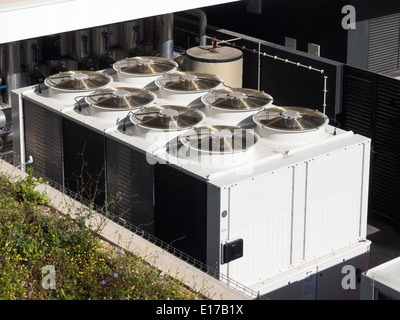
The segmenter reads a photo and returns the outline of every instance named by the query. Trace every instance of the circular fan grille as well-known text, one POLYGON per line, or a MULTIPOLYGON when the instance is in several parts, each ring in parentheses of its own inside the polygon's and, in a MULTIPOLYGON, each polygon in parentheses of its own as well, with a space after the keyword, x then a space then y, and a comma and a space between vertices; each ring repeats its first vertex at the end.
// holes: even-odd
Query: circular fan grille
POLYGON ((252 131, 238 127, 232 126, 206 126, 188 130, 181 138, 182 143, 190 148, 211 153, 231 153, 242 152, 247 150, 256 144, 258 140, 258 136, 252 131))
POLYGON ((328 122, 328 118, 323 114, 318 111, 310 109, 298 107, 275 107, 271 108, 267 108, 260 111, 254 115, 254 121, 258 124, 266 128, 284 131, 301 132, 316 130, 328 122))
POLYGON ((146 90, 137 88, 121 87, 115 88, 108 88, 97 90, 85 98, 86 102, 91 105, 94 106, 107 109, 126 109, 137 108, 142 107, 148 105, 153 102, 157 98, 154 94, 146 90))
POLYGON ((177 63, 174 61, 166 58, 158 57, 131 57, 116 62, 113 67, 117 71, 125 74, 132 75, 158 75, 169 72, 173 70, 178 67, 177 63))
POLYGON ((263 92, 251 89, 237 88, 220 88, 212 91, 206 94, 203 99, 205 103, 214 108, 231 111, 253 111, 261 109, 272 102, 273 98, 269 95, 263 92))
POLYGON ((56 74, 50 76, 45 80, 45 84, 50 87, 55 89, 67 91, 88 91, 97 89, 102 88, 108 85, 113 79, 108 75, 100 72, 90 71, 67 71, 56 74))
POLYGON ((198 124, 204 119, 204 115, 198 110, 185 107, 170 105, 161 105, 159 106, 154 106, 143 108, 134 113, 130 118, 133 123, 145 128, 151 129, 174 130, 178 130, 190 128, 198 124))
POLYGON ((211 89, 215 88, 223 81, 215 75, 210 74, 206 73, 190 72, 174 72, 172 73, 166 74, 160 77, 156 80, 156 84, 160 87, 168 90, 175 91, 192 92, 207 91, 211 89))

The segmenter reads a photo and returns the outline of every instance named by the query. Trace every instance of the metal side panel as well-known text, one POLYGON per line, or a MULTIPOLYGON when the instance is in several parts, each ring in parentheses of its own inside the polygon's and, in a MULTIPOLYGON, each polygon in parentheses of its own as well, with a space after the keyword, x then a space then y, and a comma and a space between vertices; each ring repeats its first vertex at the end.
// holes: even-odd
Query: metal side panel
POLYGON ((366 229, 366 220, 361 217, 365 212, 363 199, 364 175, 364 144, 357 144, 313 158, 308 162, 307 173, 305 241, 304 258, 308 261, 326 254, 360 240, 360 229, 366 229))
POLYGON ((149 164, 146 158, 146 155, 112 139, 106 139, 107 149, 107 198, 110 205, 109 210, 119 218, 122 223, 127 222, 151 234, 154 234, 154 218, 153 195, 153 165, 149 164))
POLYGON ((361 287, 359 272, 363 272, 368 269, 369 259, 369 253, 371 242, 367 241, 358 242, 314 260, 265 280, 251 287, 251 289, 259 292, 263 298, 273 300, 359 300, 361 287))
POLYGON ((29 159, 29 155, 33 157, 33 162, 31 165, 34 169, 35 173, 61 185, 63 184, 62 148, 62 135, 61 116, 59 113, 50 111, 28 100, 23 99, 24 128, 25 146, 25 159, 21 159, 24 163, 29 159))
POLYGON ((243 257, 228 263, 229 277, 245 285, 251 285, 290 268, 291 262, 292 220, 293 176, 293 168, 290 166, 275 170, 231 186, 228 217, 229 221, 229 242, 238 239, 243 239, 243 257))

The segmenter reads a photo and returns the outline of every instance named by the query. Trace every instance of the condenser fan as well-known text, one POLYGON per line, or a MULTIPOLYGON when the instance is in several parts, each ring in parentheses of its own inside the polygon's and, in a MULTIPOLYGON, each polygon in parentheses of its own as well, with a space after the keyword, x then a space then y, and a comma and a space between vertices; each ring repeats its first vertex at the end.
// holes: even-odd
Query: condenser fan
POLYGON ((328 118, 322 113, 318 111, 306 108, 298 107, 274 107, 270 108, 267 108, 260 111, 254 115, 254 121, 263 127, 276 130, 295 132, 302 132, 316 130, 328 122, 328 118))
POLYGON ((65 71, 67 72, 62 72, 50 76, 45 80, 45 84, 50 87, 56 89, 66 91, 88 91, 103 88, 109 84, 113 79, 108 75, 100 72, 92 71, 65 71))
POLYGON ((263 92, 251 89, 237 88, 223 88, 219 89, 216 89, 208 93, 203 97, 203 101, 211 107, 224 110, 231 111, 253 111, 261 109, 268 105, 268 104, 272 103, 273 99, 271 96, 263 92))
POLYGON ((201 151, 205 151, 211 153, 233 153, 245 151, 256 144, 258 140, 258 136, 252 131, 238 127, 232 126, 205 126, 192 129, 181 136, 181 142, 188 147, 201 151))
POLYGON ((149 105, 151 103, 156 99, 156 96, 152 93, 144 89, 125 87, 119 87, 115 88, 106 88, 97 90, 93 93, 87 96, 85 99, 87 103, 93 106, 109 109, 125 109, 138 108, 149 105))
POLYGON ((198 124, 204 119, 204 115, 200 111, 186 107, 170 105, 160 105, 158 106, 152 106, 143 108, 132 114, 130 118, 133 123, 145 128, 150 129, 173 130, 178 130, 190 128, 198 124))
POLYGON ((178 66, 176 62, 172 60, 166 58, 158 57, 131 57, 116 62, 113 67, 116 71, 130 75, 153 75, 162 74, 170 71, 174 69, 178 66))
POLYGON ((206 73, 190 72, 171 72, 173 73, 166 74, 160 77, 156 80, 156 84, 158 84, 158 86, 167 90, 185 92, 192 92, 207 91, 212 89, 218 86, 222 81, 222 80, 215 75, 206 73))

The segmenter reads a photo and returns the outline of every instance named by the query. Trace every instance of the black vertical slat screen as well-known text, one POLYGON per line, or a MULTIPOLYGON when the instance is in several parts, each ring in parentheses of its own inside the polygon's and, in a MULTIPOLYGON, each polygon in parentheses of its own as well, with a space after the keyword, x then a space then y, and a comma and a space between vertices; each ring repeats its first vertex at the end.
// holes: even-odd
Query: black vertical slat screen
MULTIPOLYGON (((183 172, 162 164, 155 167, 155 231, 156 237, 189 255, 207 265, 207 238, 209 230, 207 228, 207 183, 199 180, 183 172)), ((214 244, 218 246, 219 242, 214 244)))
POLYGON ((391 0, 370 0, 370 16, 369 37, 368 68, 370 71, 388 74, 393 72, 399 69, 400 28, 400 2, 391 0))
POLYGON ((50 111, 27 100, 23 100, 25 146, 26 152, 26 159, 21 161, 27 161, 31 155, 33 158, 32 168, 33 167, 36 175, 44 177, 58 184, 62 185, 63 181, 62 170, 61 117, 58 113, 50 111))
POLYGON ((105 145, 104 136, 66 118, 62 118, 63 145, 64 157, 64 177, 65 187, 81 196, 86 201, 92 202, 101 208, 103 208, 105 204, 105 145))
POLYGON ((111 213, 119 217, 124 222, 130 223, 139 228, 151 234, 154 234, 153 184, 153 167, 146 159, 145 154, 128 147, 119 142, 114 141, 113 139, 107 138, 107 190, 111 213), (120 198, 117 198, 118 193, 120 193, 120 198))
POLYGON ((400 179, 400 171, 399 167, 400 159, 400 81, 393 78, 353 67, 345 66, 344 85, 343 114, 341 115, 342 127, 346 130, 350 130, 368 137, 372 138, 372 147, 370 181, 369 212, 389 219, 396 230, 400 231, 400 199, 399 195, 400 179))

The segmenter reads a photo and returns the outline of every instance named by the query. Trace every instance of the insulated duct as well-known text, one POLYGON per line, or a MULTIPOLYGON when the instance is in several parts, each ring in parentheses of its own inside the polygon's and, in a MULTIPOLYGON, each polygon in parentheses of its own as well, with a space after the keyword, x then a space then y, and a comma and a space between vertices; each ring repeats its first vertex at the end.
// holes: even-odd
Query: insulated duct
POLYGON ((168 14, 163 15, 162 20, 163 25, 162 32, 162 44, 161 53, 162 57, 169 59, 173 58, 174 47, 173 34, 173 23, 174 25, 173 19, 174 17, 172 13, 168 14))
POLYGON ((12 42, 5 45, 4 50, 4 61, 8 61, 4 65, 5 70, 4 74, 7 87, 7 103, 10 104, 11 102, 11 91, 22 87, 21 63, 20 60, 20 46, 19 42, 12 42))
POLYGON ((195 16, 199 18, 199 45, 201 46, 205 46, 207 43, 206 33, 207 25, 207 18, 206 14, 203 10, 199 9, 195 9, 187 11, 188 14, 195 16))
POLYGON ((90 29, 90 50, 92 54, 97 55, 103 55, 108 54, 109 50, 109 35, 108 28, 106 27, 98 27, 90 29))

